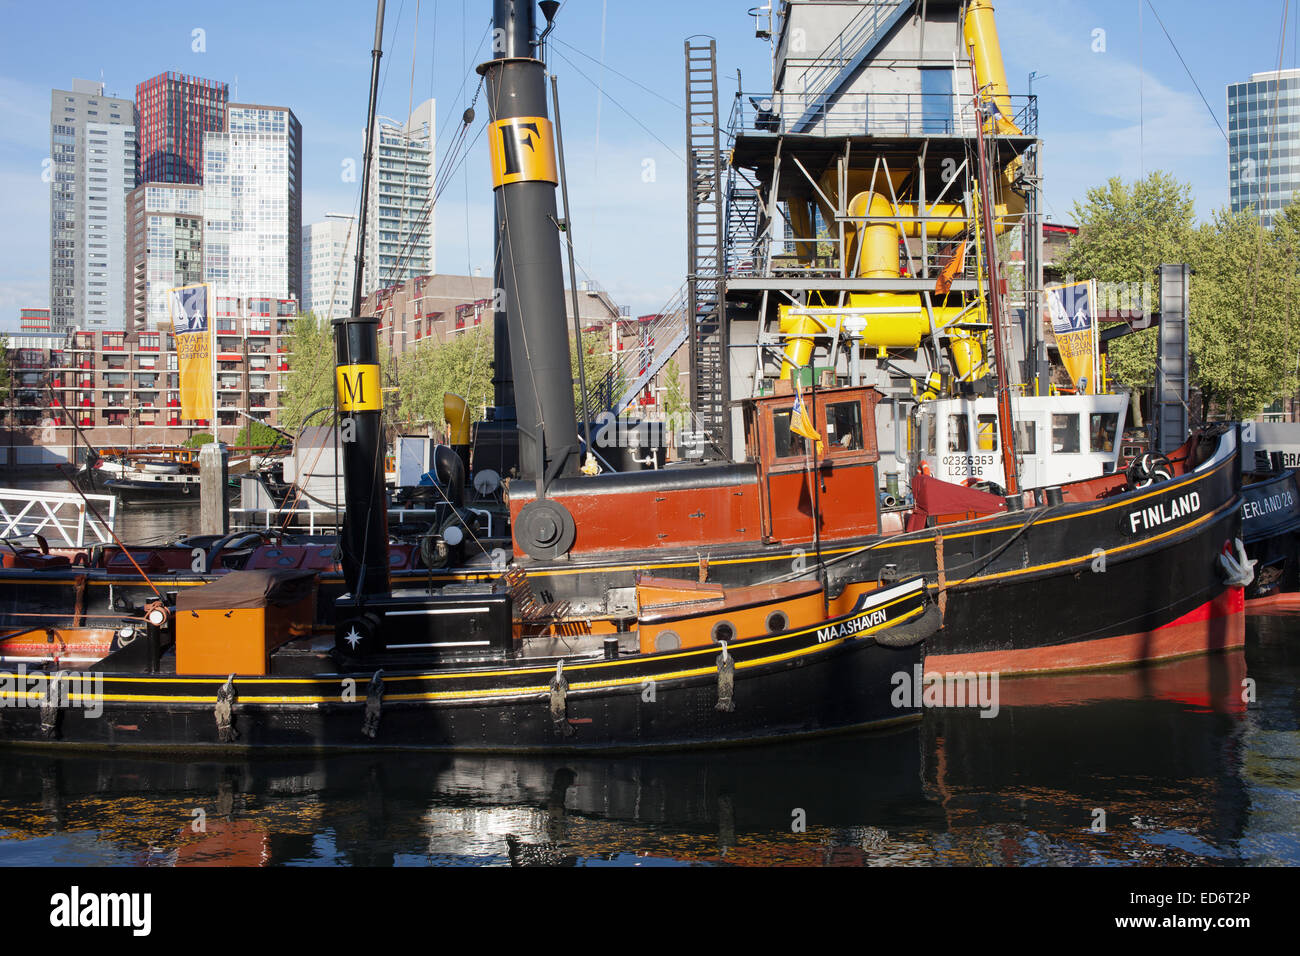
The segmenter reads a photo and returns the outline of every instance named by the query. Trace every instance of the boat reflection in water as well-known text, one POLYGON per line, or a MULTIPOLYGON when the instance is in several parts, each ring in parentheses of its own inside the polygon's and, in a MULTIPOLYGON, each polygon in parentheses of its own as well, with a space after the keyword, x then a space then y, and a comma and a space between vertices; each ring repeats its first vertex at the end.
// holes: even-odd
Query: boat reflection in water
MULTIPOLYGON (((1255 783, 1250 752, 1265 719, 1295 742, 1296 708, 1285 679, 1269 685, 1272 703, 1244 703, 1245 654, 1237 651, 1109 673, 1003 680, 997 717, 982 718, 978 709, 929 709, 920 723, 890 731, 787 745, 607 759, 385 754, 220 763, 7 753, 0 771, 0 863, 241 864, 669 864, 1166 864, 1236 861, 1260 853, 1298 860, 1265 833, 1248 836, 1255 783)), ((1295 774, 1282 787, 1294 807, 1295 774)))

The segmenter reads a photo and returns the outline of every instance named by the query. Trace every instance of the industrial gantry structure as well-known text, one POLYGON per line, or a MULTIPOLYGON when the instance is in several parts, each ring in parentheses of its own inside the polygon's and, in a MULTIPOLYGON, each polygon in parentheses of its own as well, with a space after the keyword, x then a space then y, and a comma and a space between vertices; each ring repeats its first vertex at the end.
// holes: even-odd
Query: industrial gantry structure
POLYGON ((1046 362, 1041 322, 1042 237, 1036 100, 1009 95, 991 5, 986 1, 775 0, 757 12, 758 36, 772 45, 773 91, 737 91, 725 130, 719 124, 716 55, 712 41, 687 40, 688 224, 687 337, 690 343, 692 406, 713 458, 742 458, 745 448, 736 400, 769 392, 780 381, 874 384, 895 407, 880 418, 881 457, 904 471, 909 439, 901 431, 908 407, 927 397, 989 394, 992 388, 990 349, 1004 347, 1014 386, 1030 394, 1045 392, 1046 362), (1003 344, 990 339, 986 279, 989 254, 998 256, 1003 279, 996 291, 1014 320, 1003 344), (996 237, 992 251, 980 241, 977 179, 980 141, 984 143, 996 237))

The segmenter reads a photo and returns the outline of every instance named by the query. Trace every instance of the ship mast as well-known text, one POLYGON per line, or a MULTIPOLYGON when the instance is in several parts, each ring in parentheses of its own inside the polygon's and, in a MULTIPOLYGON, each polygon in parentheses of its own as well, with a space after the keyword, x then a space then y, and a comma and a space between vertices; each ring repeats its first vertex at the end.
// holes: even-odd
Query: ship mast
POLYGON ((366 132, 366 155, 362 177, 360 219, 351 316, 333 321, 336 359, 336 398, 345 492, 344 518, 340 540, 340 561, 349 590, 360 605, 368 597, 390 591, 387 513, 384 465, 384 431, 376 317, 361 317, 366 221, 385 6, 385 0, 378 0, 366 132))
POLYGON ((350 315, 355 317, 361 314, 368 200, 369 202, 370 171, 373 159, 373 138, 375 126, 380 61, 382 56, 382 40, 385 11, 385 0, 377 0, 376 22, 372 61, 361 189, 358 238, 355 259, 354 282, 350 315))
POLYGON ((986 114, 985 102, 974 67, 974 56, 972 50, 972 71, 976 112, 976 129, 978 160, 977 184, 979 195, 979 208, 986 252, 988 287, 987 301, 993 336, 998 413, 999 442, 1002 456, 1007 496, 1020 494, 1008 374, 1004 344, 1006 340, 1000 292, 1000 282, 995 243, 994 211, 990 186, 990 173, 984 133, 986 114))

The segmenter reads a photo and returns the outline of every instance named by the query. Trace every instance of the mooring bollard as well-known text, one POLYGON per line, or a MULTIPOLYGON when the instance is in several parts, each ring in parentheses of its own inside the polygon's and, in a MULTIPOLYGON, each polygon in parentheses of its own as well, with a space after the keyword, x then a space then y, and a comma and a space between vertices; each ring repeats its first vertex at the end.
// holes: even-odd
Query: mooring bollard
POLYGON ((230 531, 226 491, 228 476, 228 451, 216 441, 202 446, 199 456, 201 491, 200 533, 206 535, 226 535, 230 531))

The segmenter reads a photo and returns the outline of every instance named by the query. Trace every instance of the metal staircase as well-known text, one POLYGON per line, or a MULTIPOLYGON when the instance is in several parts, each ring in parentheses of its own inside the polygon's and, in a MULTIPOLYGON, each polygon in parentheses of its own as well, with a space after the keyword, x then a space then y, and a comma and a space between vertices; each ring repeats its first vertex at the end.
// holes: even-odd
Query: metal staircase
POLYGON ((729 276, 758 274, 763 270, 761 246, 765 228, 765 210, 758 191, 732 168, 728 176, 728 185, 725 217, 726 221, 726 271, 729 276))
POLYGON ((685 286, 679 289, 654 322, 642 330, 648 352, 633 350, 617 352, 609 370, 597 380, 589 383, 585 420, 594 421, 605 411, 619 416, 636 400, 686 341, 688 334, 685 306, 685 286))
POLYGON ((691 367, 691 405, 699 427, 704 433, 707 457, 730 458, 729 381, 727 363, 727 332, 723 312, 725 307, 723 170, 721 158, 715 41, 692 38, 685 41, 687 134, 688 284, 687 309, 691 367))
POLYGON ((803 101, 803 112, 790 128, 797 133, 806 132, 824 116, 831 101, 860 66, 874 53, 877 46, 915 5, 915 0, 867 0, 859 11, 825 49, 818 58, 799 78, 799 85, 781 91, 788 94, 798 94, 803 101))

